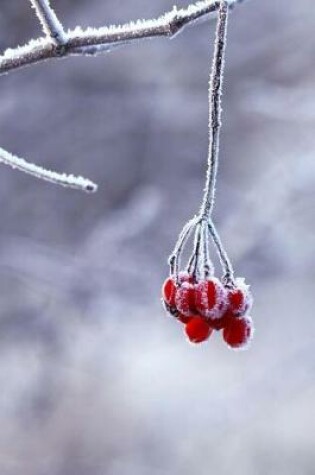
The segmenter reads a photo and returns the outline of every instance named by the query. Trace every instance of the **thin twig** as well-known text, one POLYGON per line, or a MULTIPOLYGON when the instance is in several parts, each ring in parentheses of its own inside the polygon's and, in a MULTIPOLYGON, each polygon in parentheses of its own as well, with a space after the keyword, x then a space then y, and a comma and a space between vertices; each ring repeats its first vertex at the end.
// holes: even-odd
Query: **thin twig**
POLYGON ((195 217, 187 222, 182 230, 176 243, 173 251, 169 259, 170 271, 170 275, 174 277, 177 283, 178 279, 178 275, 181 255, 184 247, 191 233, 197 222, 197 218, 195 217))
POLYGON ((60 174, 56 172, 45 169, 44 168, 28 162, 23 159, 13 155, 2 148, 0 148, 0 161, 14 168, 41 179, 63 186, 77 189, 88 192, 93 192, 97 191, 97 185, 91 181, 80 176, 68 175, 64 174, 60 174))
POLYGON ((202 237, 202 225, 201 221, 199 221, 196 226, 195 230, 194 243, 193 251, 188 262, 187 269, 189 274, 192 274, 194 278, 199 277, 200 264, 201 256, 200 249, 202 237))
POLYGON ((203 260, 203 270, 205 279, 207 279, 209 275, 215 274, 214 273, 214 267, 210 258, 209 251, 209 232, 208 225, 206 221, 202 221, 202 238, 203 260))
POLYGON ((217 251, 224 273, 223 280, 227 285, 231 284, 232 286, 234 283, 234 270, 231 262, 226 251, 225 250, 219 235, 214 224, 210 218, 208 224, 208 228, 211 235, 217 251))
MULTIPOLYGON (((0 58, 0 75, 16 69, 53 58, 59 58, 74 55, 95 55, 101 53, 110 51, 114 47, 126 45, 141 40, 159 37, 172 37, 182 31, 184 27, 195 24, 198 20, 204 20, 219 10, 220 1, 216 0, 204 0, 190 5, 186 8, 182 9, 173 8, 173 10, 155 19, 132 22, 123 25, 109 26, 98 28, 90 28, 83 30, 79 27, 66 33, 66 41, 62 48, 58 45, 56 45, 48 38, 41 38, 31 41, 24 46, 6 50, 0 58)), ((230 9, 244 0, 227 0, 226 4, 230 9)))
POLYGON ((209 140, 208 163, 206 183, 201 211, 201 215, 206 218, 210 218, 214 206, 216 179, 217 175, 219 152, 219 147, 222 109, 221 104, 222 87, 224 70, 226 42, 226 38, 228 21, 228 1, 220 1, 219 16, 217 27, 213 62, 211 70, 209 85, 209 140))
POLYGON ((30 0, 31 3, 39 19, 43 29, 43 31, 51 40, 55 45, 64 45, 67 40, 63 27, 56 14, 50 5, 49 0, 30 0))

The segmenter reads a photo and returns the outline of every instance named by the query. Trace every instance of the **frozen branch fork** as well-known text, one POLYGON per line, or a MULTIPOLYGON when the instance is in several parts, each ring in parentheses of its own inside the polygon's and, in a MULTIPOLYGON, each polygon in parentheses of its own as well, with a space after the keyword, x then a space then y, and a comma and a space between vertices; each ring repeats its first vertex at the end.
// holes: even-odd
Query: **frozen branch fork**
MULTIPOLYGON (((186 26, 193 25, 212 16, 215 17, 223 0, 204 0, 190 5, 186 8, 180 9, 175 8, 155 19, 145 20, 139 20, 122 25, 105 26, 100 28, 90 28, 84 29, 77 27, 73 30, 65 31, 62 23, 52 8, 49 0, 30 0, 42 27, 45 36, 31 41, 25 45, 6 50, 0 57, 0 75, 40 62, 55 58, 63 58, 74 55, 93 56, 110 51, 116 48, 142 40, 160 37, 166 37, 170 38, 181 32, 186 26)), ((24 160, 13 155, 0 148, 0 161, 13 167, 32 175, 64 186, 68 186, 90 192, 96 191, 97 187, 94 183, 81 177, 69 176, 55 172, 51 172, 43 168, 29 163, 24 160)), ((231 9, 244 0, 224 0, 225 4, 231 9)))

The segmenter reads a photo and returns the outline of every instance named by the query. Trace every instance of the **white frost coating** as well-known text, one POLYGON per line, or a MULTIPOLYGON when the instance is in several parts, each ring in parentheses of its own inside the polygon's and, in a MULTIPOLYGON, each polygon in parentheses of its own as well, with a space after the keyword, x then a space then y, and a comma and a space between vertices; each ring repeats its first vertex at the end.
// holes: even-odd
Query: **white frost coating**
POLYGON ((249 291, 250 285, 246 284, 245 279, 244 277, 237 277, 235 280, 235 285, 239 288, 247 292, 249 291))
POLYGON ((67 40, 66 36, 63 29, 62 25, 50 4, 50 0, 30 0, 31 4, 34 9, 43 29, 43 32, 52 40, 54 44, 65 44, 67 40))
POLYGON ((26 44, 22 46, 18 46, 14 48, 9 48, 5 50, 1 58, 3 60, 14 60, 20 57, 20 56, 24 56, 30 54, 35 50, 39 49, 52 48, 51 41, 47 38, 39 38, 37 39, 32 39, 26 44))
POLYGON ((64 186, 81 190, 88 192, 95 192, 98 186, 91 181, 80 176, 68 175, 64 174, 60 174, 56 172, 48 170, 44 168, 28 162, 23 159, 13 155, 2 148, 0 148, 0 161, 10 166, 14 169, 17 169, 26 173, 50 182, 64 186))
POLYGON ((245 298, 243 304, 239 310, 240 315, 244 315, 248 313, 252 308, 254 299, 250 290, 250 286, 245 282, 245 278, 241 277, 236 277, 235 282, 236 288, 242 290, 242 291, 245 296, 245 298))
POLYGON ((223 315, 227 307, 227 293, 221 282, 216 277, 212 277, 206 281, 200 281, 196 286, 196 293, 200 295, 200 301, 196 304, 197 309, 201 315, 207 319, 211 320, 215 320, 220 319, 223 315), (214 296, 214 305, 209 301, 208 292, 208 287, 209 283, 213 283, 215 291, 214 296))
MULTIPOLYGON (((178 33, 186 26, 193 25, 196 20, 206 19, 210 14, 214 15, 219 8, 220 2, 216 0, 206 0, 198 2, 181 9, 174 8, 156 19, 138 20, 122 25, 114 25, 97 28, 91 28, 83 29, 79 26, 72 30, 65 32, 62 25, 51 8, 48 0, 31 0, 44 26, 44 31, 51 34, 47 37, 31 41, 24 46, 7 50, 0 58, 0 74, 51 58, 59 58, 74 55, 91 55, 110 51, 114 46, 125 45, 135 41, 162 36, 171 37, 178 33), (64 46, 64 48, 57 47, 64 46)), ((226 4, 231 8, 244 0, 226 0, 226 4)))
MULTIPOLYGON (((215 9, 215 2, 212 0, 208 0, 191 5, 184 9, 178 9, 174 6, 173 10, 155 19, 141 19, 120 25, 111 25, 98 28, 89 27, 83 30, 80 26, 76 26, 74 30, 70 30, 66 33, 69 39, 90 39, 94 41, 99 38, 106 42, 106 37, 109 42, 112 42, 116 36, 122 35, 123 39, 129 39, 124 36, 137 36, 140 34, 157 34, 161 33, 177 19, 185 20, 188 23, 193 16, 202 16, 211 6, 214 13, 215 9)), ((232 5, 240 0, 230 0, 228 3, 232 5)))
MULTIPOLYGON (((205 1, 200 1, 190 5, 187 8, 178 10, 176 12, 178 17, 184 17, 197 15, 198 17, 201 16, 203 11, 207 11, 209 8, 209 6, 213 5, 215 2, 207 0, 203 0, 205 1)), ((239 3, 244 0, 226 0, 227 6, 231 7, 237 3, 239 3)))
POLYGON ((196 311, 192 308, 192 304, 194 297, 194 285, 188 282, 183 282, 176 290, 175 299, 176 307, 179 312, 183 315, 189 317, 194 315, 196 311))
POLYGON ((161 28, 165 28, 169 23, 169 17, 167 16, 159 18, 155 20, 142 20, 132 21, 126 24, 120 25, 113 25, 97 28, 89 27, 83 30, 79 25, 73 30, 69 30, 67 33, 69 40, 79 40, 90 39, 93 43, 99 39, 105 42, 109 42, 119 41, 120 34, 122 40, 126 39, 132 39, 130 37, 148 33, 149 35, 152 30, 158 30, 161 28), (129 38, 125 38, 126 35, 129 38))

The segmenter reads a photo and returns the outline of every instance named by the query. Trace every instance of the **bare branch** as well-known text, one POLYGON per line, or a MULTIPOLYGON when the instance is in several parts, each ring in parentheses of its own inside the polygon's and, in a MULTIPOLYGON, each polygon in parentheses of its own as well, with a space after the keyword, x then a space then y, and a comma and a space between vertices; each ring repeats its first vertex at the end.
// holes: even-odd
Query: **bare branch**
POLYGON ((43 31, 51 40, 55 45, 62 45, 66 43, 67 39, 62 25, 51 6, 49 0, 30 0, 31 3, 39 19, 43 29, 43 31))
MULTIPOLYGON (((31 41, 24 46, 6 50, 0 58, 0 74, 32 64, 53 58, 59 58, 74 55, 95 55, 101 53, 110 51, 114 47, 128 44, 138 41, 158 37, 172 37, 179 33, 186 26, 195 24, 197 21, 204 20, 218 11, 221 2, 217 0, 203 0, 191 5, 184 9, 178 9, 174 6, 173 10, 155 19, 132 22, 122 25, 102 27, 98 29, 90 28, 83 30, 79 27, 66 33, 67 41, 63 46, 57 45, 47 38, 41 38, 31 41)), ((244 0, 227 0, 228 7, 231 8, 244 0)))
MULTIPOLYGON (((40 21, 46 37, 31 41, 24 46, 6 50, 0 58, 0 75, 19 68, 53 58, 59 58, 74 55, 96 55, 139 40, 157 37, 172 37, 182 31, 185 26, 193 24, 200 20, 205 19, 219 10, 220 16, 222 11, 222 2, 218 0, 204 0, 190 5, 184 9, 178 9, 174 7, 172 11, 168 12, 156 19, 142 21, 140 20, 123 25, 104 27, 98 29, 90 28, 83 30, 79 27, 65 34, 61 23, 50 5, 50 0, 30 0, 40 21)), ((19 158, 0 148, 0 161, 36 177, 58 184, 87 191, 96 191, 97 187, 94 183, 81 177, 76 177, 72 175, 59 174, 29 163, 23 159, 19 158)), ((225 9, 231 8, 244 0, 224 0, 225 9)))
POLYGON ((0 148, 0 161, 14 168, 41 179, 63 186, 77 189, 88 192, 95 192, 98 186, 91 181, 80 176, 68 175, 64 174, 60 174, 56 172, 48 170, 34 164, 28 162, 23 159, 13 155, 2 148, 0 148))

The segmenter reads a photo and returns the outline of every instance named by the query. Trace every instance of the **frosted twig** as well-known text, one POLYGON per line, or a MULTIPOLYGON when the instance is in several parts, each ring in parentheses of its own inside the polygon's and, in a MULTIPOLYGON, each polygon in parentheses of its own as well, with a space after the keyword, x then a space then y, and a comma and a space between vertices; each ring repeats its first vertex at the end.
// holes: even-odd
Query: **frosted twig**
POLYGON ((214 224, 210 218, 208 224, 208 228, 211 235, 214 243, 224 272, 223 279, 226 284, 232 284, 233 286, 234 280, 234 272, 232 264, 229 258, 227 253, 224 248, 222 242, 214 224))
POLYGON ((62 45, 66 43, 67 39, 61 23, 58 18, 51 6, 49 0, 30 0, 31 3, 39 19, 42 26, 44 32, 51 40, 55 45, 62 45))
POLYGON ((187 269, 189 274, 191 274, 191 272, 195 279, 198 273, 199 275, 199 267, 201 255, 200 254, 200 249, 202 237, 202 224, 200 220, 199 221, 196 226, 195 230, 194 243, 193 251, 190 258, 188 262, 187 269))
POLYGON ((178 280, 178 275, 179 263, 180 259, 184 246, 188 239, 197 222, 197 218, 195 217, 187 222, 181 232, 177 241, 174 249, 170 257, 169 256, 170 272, 171 276, 174 276, 176 281, 178 280))
POLYGON ((216 35, 213 63, 210 76, 209 87, 209 140, 208 163, 206 182, 203 201, 201 209, 201 214, 208 219, 211 215, 214 204, 216 180, 218 166, 219 146, 222 110, 221 105, 222 86, 225 60, 226 39, 228 19, 228 1, 221 1, 220 4, 216 35))
POLYGON ((13 155, 2 148, 0 148, 0 161, 10 166, 15 169, 17 169, 26 173, 50 182, 67 187, 73 188, 88 192, 95 192, 98 186, 91 181, 80 176, 68 175, 64 174, 60 174, 56 172, 45 169, 44 168, 28 162, 22 158, 13 155))
POLYGON ((209 251, 209 232, 208 225, 206 221, 202 221, 202 238, 203 260, 203 267, 204 277, 207 279, 209 275, 213 274, 214 272, 214 268, 210 258, 209 251))
MULTIPOLYGON (((84 30, 78 27, 65 33, 66 37, 62 48, 54 43, 48 38, 40 38, 36 40, 32 40, 24 46, 6 50, 0 58, 0 74, 32 64, 53 58, 59 58, 71 55, 93 55, 110 51, 113 47, 129 44, 136 41, 158 37, 172 37, 182 31, 185 26, 192 25, 199 21, 207 18, 219 10, 220 0, 204 0, 190 5, 186 8, 180 9, 174 7, 172 11, 166 13, 156 19, 144 20, 139 20, 122 25, 105 26, 100 28, 88 28, 84 30)), ((45 10, 43 1, 33 1, 33 5, 40 5, 46 29, 51 28, 52 22, 56 28, 56 19, 59 25, 58 17, 43 14, 45 10)), ((227 0, 226 4, 230 9, 244 0, 227 0)))

